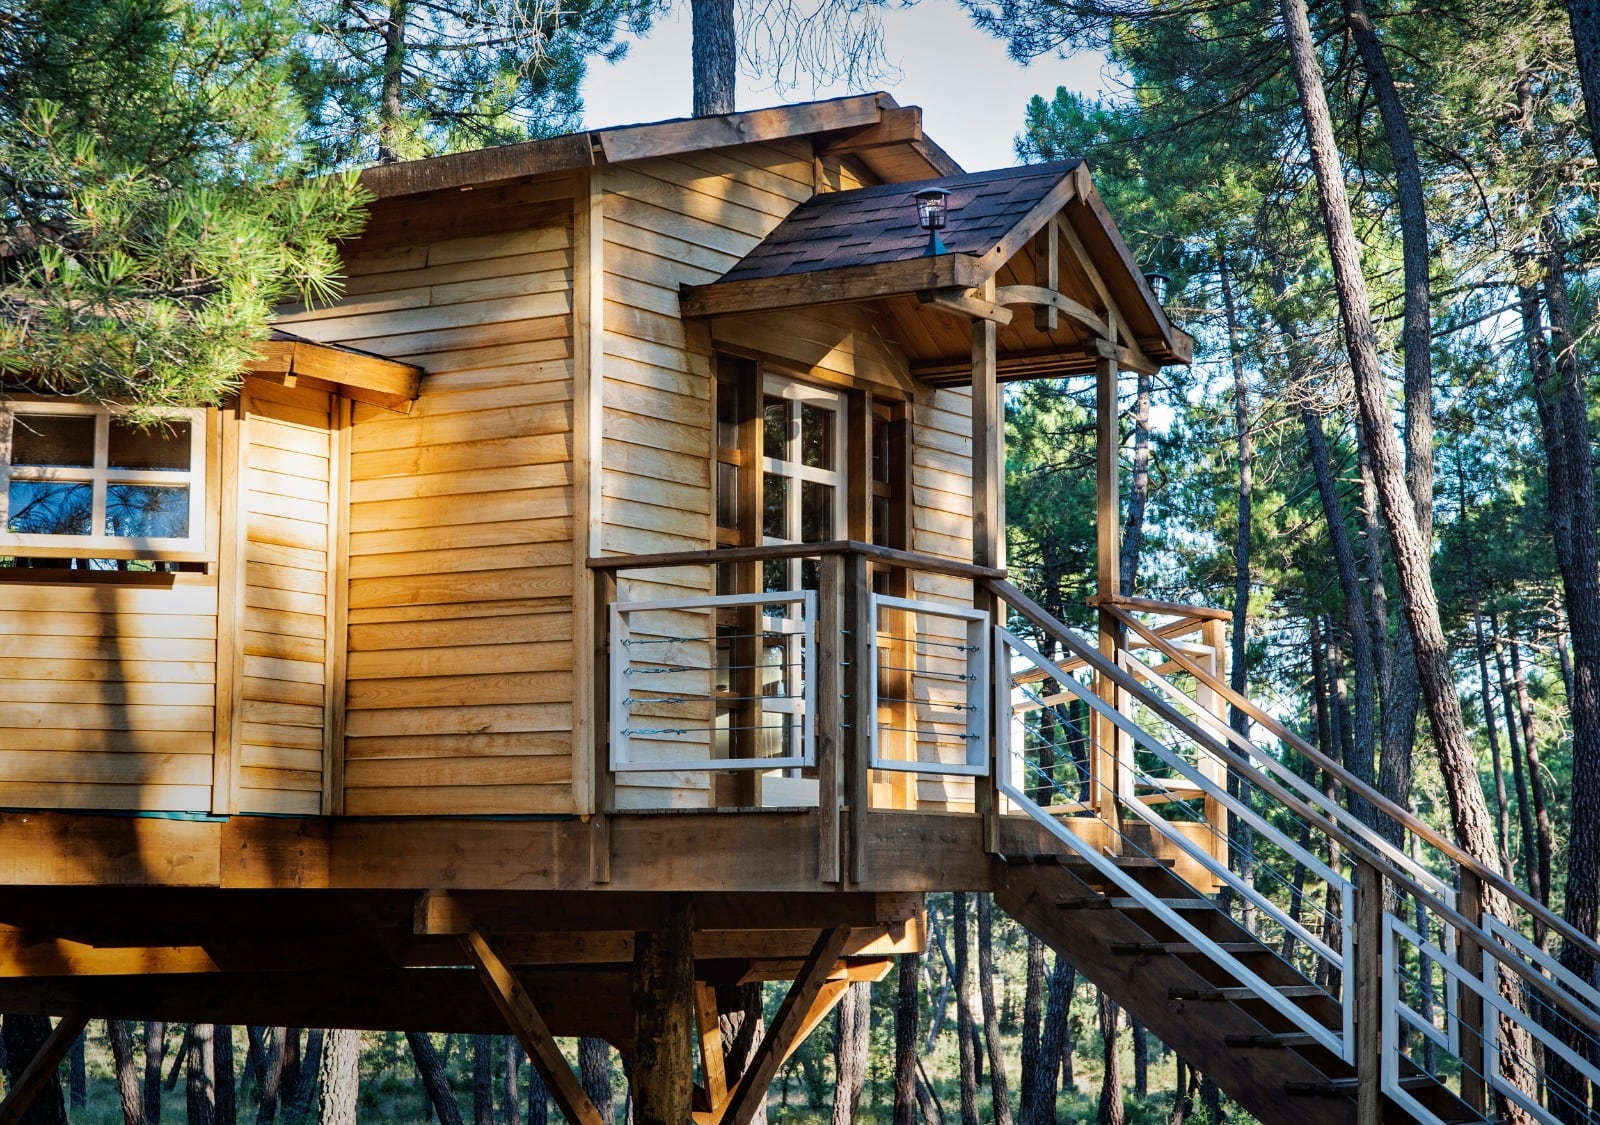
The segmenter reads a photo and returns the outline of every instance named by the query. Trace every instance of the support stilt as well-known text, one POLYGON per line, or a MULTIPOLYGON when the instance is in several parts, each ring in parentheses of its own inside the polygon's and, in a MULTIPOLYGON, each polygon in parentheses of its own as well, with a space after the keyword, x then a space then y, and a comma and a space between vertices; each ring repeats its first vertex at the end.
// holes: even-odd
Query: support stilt
POLYGON ((695 993, 692 906, 688 895, 672 895, 661 929, 636 932, 632 980, 635 1045, 632 1072, 634 1091, 634 1119, 638 1125, 684 1125, 692 1111, 695 993))

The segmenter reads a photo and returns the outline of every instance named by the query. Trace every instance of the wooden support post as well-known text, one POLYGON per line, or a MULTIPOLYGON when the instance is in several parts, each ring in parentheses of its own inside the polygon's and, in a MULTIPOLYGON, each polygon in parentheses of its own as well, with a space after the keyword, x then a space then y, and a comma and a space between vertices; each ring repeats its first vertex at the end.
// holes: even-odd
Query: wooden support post
MULTIPOLYGON (((1460 1093, 1462 1100, 1481 1114, 1487 1115, 1489 1096, 1488 1077, 1485 1072, 1486 1060, 1485 1039, 1498 1032, 1493 1019, 1485 1021, 1486 1008, 1482 996, 1466 987, 1458 989, 1459 1055, 1462 1064, 1460 1093)), ((1460 885, 1456 906, 1457 910, 1480 929, 1484 919, 1482 882, 1476 874, 1462 866, 1459 873, 1460 885)), ((1458 928, 1456 932, 1456 959, 1475 976, 1481 976, 1484 957, 1480 945, 1469 933, 1458 928)))
MULTIPOLYGON (((1036 268, 1036 284, 1053 292, 1060 291, 1060 237, 1056 219, 1051 219, 1037 237, 1035 242, 1036 268)), ((1034 307, 1036 330, 1048 332, 1057 330, 1060 314, 1054 304, 1034 307)))
POLYGON ((581 1085, 556 1043, 547 1025, 520 982, 495 952, 482 932, 473 929, 460 936, 462 945, 472 959, 494 1002, 521 1043, 566 1119, 575 1125, 607 1125, 581 1085))
POLYGON ((870 738, 878 717, 870 711, 869 702, 876 668, 870 582, 865 556, 852 555, 848 557, 844 588, 845 624, 850 638, 848 688, 842 715, 845 724, 843 746, 844 798, 848 813, 848 860, 850 881, 860 884, 866 880, 868 859, 865 846, 865 823, 869 802, 870 738))
POLYGON ((720 1017, 715 986, 697 980, 694 985, 696 1028, 704 1087, 711 1113, 717 1113, 727 1100, 728 1090, 726 1077, 724 1047, 720 1023, 720 1017))
POLYGON ((242 735, 245 590, 245 563, 248 525, 241 509, 248 469, 247 394, 242 390, 233 408, 219 411, 221 479, 219 521, 217 584, 218 603, 215 678, 216 687, 214 716, 212 812, 226 815, 236 811, 242 735))
POLYGON ((661 928, 635 933, 632 983, 635 1045, 632 1071, 635 1099, 635 1121, 640 1125, 682 1125, 692 1113, 695 997, 692 902, 688 894, 669 895, 661 928))
POLYGON ((1349 1004, 1353 990, 1355 1002, 1355 1063, 1357 1070, 1357 1125, 1382 1125, 1384 1103, 1382 1088, 1382 1010, 1384 886, 1381 871, 1358 858, 1355 864, 1355 939, 1354 964, 1345 966, 1344 1002, 1349 1004))
POLYGON ((781 1004, 770 1028, 722 1112, 714 1117, 716 1125, 745 1125, 750 1121, 789 1050, 800 1041, 808 1027, 814 1027, 813 1009, 849 937, 850 927, 842 926, 822 932, 781 1004))
POLYGON ((845 583, 845 559, 835 554, 821 557, 816 628, 817 651, 815 665, 817 670, 815 731, 818 787, 819 855, 818 880, 837 884, 842 878, 841 808, 844 797, 840 755, 843 716, 842 701, 846 681, 844 662, 849 659, 843 646, 841 600, 845 583))
POLYGON ((56 1075, 58 1066, 88 1023, 86 1016, 70 1015, 62 1017, 0 1103, 0 1125, 14 1125, 21 1121, 37 1096, 56 1075))
MULTIPOLYGON (((1114 359, 1102 356, 1096 358, 1096 470, 1097 596, 1112 599, 1120 594, 1120 438, 1117 365, 1114 359)), ((1117 794, 1132 795, 1131 742, 1114 724, 1095 714, 1091 723, 1094 745, 1091 760, 1092 784, 1091 803, 1109 824, 1118 824, 1117 794)), ((1103 608, 1099 612, 1099 651, 1114 662, 1125 638, 1123 626, 1103 608)), ((1097 693, 1113 709, 1125 711, 1123 691, 1101 676, 1097 680, 1097 693)))
POLYGON ((591 880, 599 885, 611 882, 610 816, 614 797, 615 777, 610 767, 609 743, 610 673, 610 642, 609 611, 617 596, 617 572, 606 570, 593 572, 593 625, 591 631, 593 642, 591 683, 593 700, 592 745, 586 745, 574 739, 573 755, 589 755, 592 761, 593 809, 590 818, 590 858, 591 880))
MULTIPOLYGON (((973 557, 977 565, 1000 568, 1005 566, 1004 519, 1004 448, 1003 407, 997 369, 997 324, 990 319, 973 319, 971 341, 972 379, 973 557)), ((986 852, 998 852, 998 776, 993 758, 996 744, 991 736, 988 740, 989 768, 985 776, 974 779, 974 811, 984 818, 984 843, 986 852)), ((994 617, 997 601, 986 589, 975 589, 974 607, 994 617)), ((996 293, 992 278, 982 287, 981 298, 992 302, 996 293)), ((992 721, 986 729, 994 730, 992 721)))

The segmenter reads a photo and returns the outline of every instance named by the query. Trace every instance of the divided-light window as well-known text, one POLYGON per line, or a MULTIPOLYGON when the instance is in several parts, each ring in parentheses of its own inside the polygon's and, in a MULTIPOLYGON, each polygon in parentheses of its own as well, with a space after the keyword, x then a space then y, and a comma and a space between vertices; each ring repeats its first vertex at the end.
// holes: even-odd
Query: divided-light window
POLYGON ((136 427, 113 409, 78 404, 13 402, 0 409, 0 464, 6 476, 0 498, 0 551, 20 556, 132 558, 198 554, 205 544, 205 411, 175 411, 154 426, 136 427))

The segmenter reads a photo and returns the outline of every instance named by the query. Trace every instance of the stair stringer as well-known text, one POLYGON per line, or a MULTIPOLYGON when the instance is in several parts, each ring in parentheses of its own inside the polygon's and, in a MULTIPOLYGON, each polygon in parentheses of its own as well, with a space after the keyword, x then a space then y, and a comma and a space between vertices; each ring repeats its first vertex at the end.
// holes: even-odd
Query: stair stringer
POLYGON ((1113 952, 1113 943, 1151 942, 1151 934, 1117 909, 1063 910, 1057 903, 1063 898, 1098 897, 1097 889, 1062 867, 1051 865, 1011 865, 995 863, 992 887, 998 905, 1072 964, 1263 1123, 1277 1125, 1354 1125, 1355 1099, 1346 1096, 1290 1097, 1287 1091, 1295 1083, 1305 1088, 1325 1086, 1333 1079, 1293 1048, 1265 1049, 1229 1046, 1228 1037, 1267 1036, 1273 1031, 1236 1004, 1227 1001, 1194 1003, 1170 999, 1171 990, 1208 989, 1216 985, 1176 956, 1131 956, 1113 952))

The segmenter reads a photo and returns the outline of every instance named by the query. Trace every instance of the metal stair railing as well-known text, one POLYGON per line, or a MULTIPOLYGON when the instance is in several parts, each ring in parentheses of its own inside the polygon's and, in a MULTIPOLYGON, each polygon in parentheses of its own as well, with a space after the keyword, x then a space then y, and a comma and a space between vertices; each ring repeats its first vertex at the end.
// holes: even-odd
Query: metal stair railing
MULTIPOLYGON (((1122 647, 1113 661, 1003 580, 988 580, 987 588, 1079 665, 1117 689, 1140 721, 1122 716, 1117 726, 1151 757, 1196 785, 1201 780, 1182 754, 1185 743, 1225 761, 1230 776, 1258 796, 1218 802, 1254 832, 1275 850, 1342 891, 1354 881, 1341 870, 1365 865, 1390 889, 1373 942, 1381 948, 1353 953, 1348 938, 1356 920, 1344 896, 1342 967, 1382 975, 1382 988, 1374 989, 1381 1032, 1359 1050, 1352 1030, 1357 989, 1343 981, 1344 1026, 1338 1053, 1361 1071, 1380 1070, 1382 1092, 1422 1122, 1460 1121, 1457 1108, 1441 1109, 1414 1091, 1419 1081, 1447 1091, 1487 1120, 1494 1100, 1507 1120, 1549 1123, 1588 1119, 1588 1085, 1600 1080, 1600 992, 1567 970, 1524 932, 1555 933, 1597 962, 1600 948, 1494 870, 1342 768, 1116 603, 1099 606, 1165 662, 1159 672, 1122 647), (1408 830, 1423 856, 1407 855, 1312 784, 1316 770, 1408 830), (1240 735, 1173 682, 1178 674, 1246 714, 1282 747, 1277 753, 1240 735), (1280 822, 1319 834, 1329 848, 1329 861, 1306 862, 1280 822), (1508 918, 1478 912, 1483 899, 1493 895, 1508 918), (1573 1079, 1567 1089, 1546 1064, 1560 1060, 1573 1079), (1267 814, 1253 806, 1257 798, 1271 803, 1267 814), (1302 761, 1299 771, 1286 758, 1290 753, 1302 761), (1415 912, 1415 926, 1401 915, 1415 912)), ((1233 872, 1224 881, 1215 861, 1204 863, 1176 829, 1162 830, 1153 822, 1167 820, 1128 796, 1128 786, 1112 783, 1123 790, 1118 806, 1140 818, 1241 899, 1263 909, 1272 897, 1233 872)), ((1054 816, 1006 776, 1000 783, 1007 798, 1064 839, 1072 821, 1054 816)), ((1111 721, 1110 708, 1056 665, 1044 673, 1111 721)), ((1197 941, 1193 944, 1232 974, 1236 966, 1197 941)), ((996 649, 1017 650, 1011 637, 996 649)))

